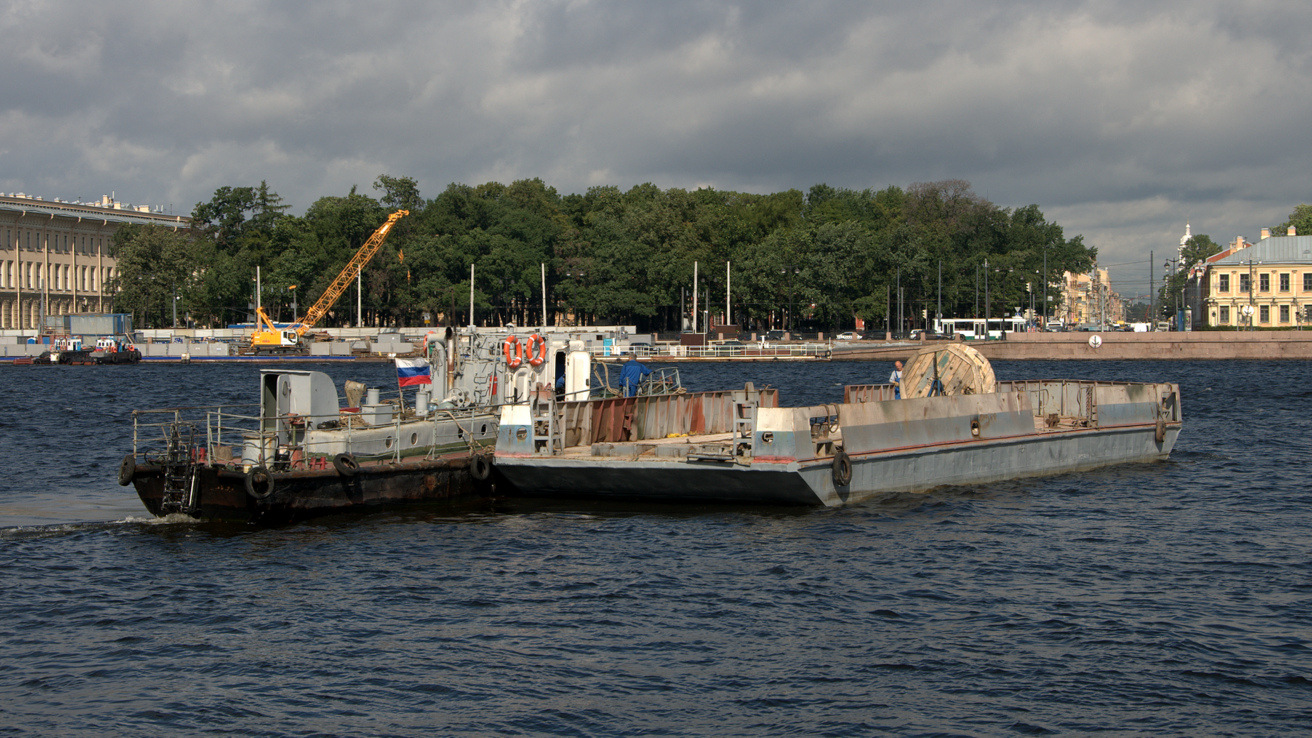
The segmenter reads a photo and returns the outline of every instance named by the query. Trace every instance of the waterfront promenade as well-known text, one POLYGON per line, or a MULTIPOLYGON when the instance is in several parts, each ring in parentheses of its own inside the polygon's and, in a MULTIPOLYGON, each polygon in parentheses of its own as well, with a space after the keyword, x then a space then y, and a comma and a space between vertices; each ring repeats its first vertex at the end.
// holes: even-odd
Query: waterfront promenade
MULTIPOLYGON (((1157 332, 1143 333, 1119 332, 1013 333, 1003 340, 973 341, 969 343, 991 360, 1215 360, 1236 359, 1249 360, 1312 360, 1312 331, 1199 331, 1195 332, 1157 332)), ((892 343, 858 342, 846 345, 836 344, 832 355, 835 360, 893 359, 903 357, 922 347, 945 342, 931 340, 892 343)))

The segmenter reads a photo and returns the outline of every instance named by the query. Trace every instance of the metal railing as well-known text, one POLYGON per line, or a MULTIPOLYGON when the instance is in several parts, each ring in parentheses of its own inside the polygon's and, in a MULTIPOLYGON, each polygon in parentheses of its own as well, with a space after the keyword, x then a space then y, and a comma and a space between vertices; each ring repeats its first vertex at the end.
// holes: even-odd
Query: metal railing
POLYGON ((623 349, 624 353, 606 355, 594 352, 594 356, 601 358, 623 358, 629 353, 640 357, 665 358, 727 359, 758 358, 829 358, 832 352, 832 343, 795 343, 782 344, 763 342, 734 344, 714 344, 703 346, 686 346, 675 344, 633 345, 623 349))
MULTIPOLYGON (((203 406, 133 411, 133 454, 144 461, 155 462, 176 453, 177 438, 184 437, 197 439, 192 461, 236 468, 259 465, 268 468, 304 468, 327 467, 331 455, 306 443, 305 434, 310 428, 306 418, 297 414, 261 415, 259 405, 244 404, 224 406, 203 406)), ((351 449, 355 434, 364 430, 389 429, 392 441, 383 453, 364 454, 363 458, 374 461, 390 460, 399 463, 404 456, 418 456, 433 460, 448 444, 440 441, 439 427, 452 422, 458 430, 457 436, 474 454, 483 443, 476 425, 495 416, 499 407, 476 407, 431 409, 422 418, 398 403, 386 423, 370 423, 358 413, 339 408, 336 418, 318 423, 318 430, 340 430, 342 435, 329 440, 351 449), (417 420, 432 424, 432 435, 428 444, 406 447, 402 440, 402 426, 412 426, 417 420)))

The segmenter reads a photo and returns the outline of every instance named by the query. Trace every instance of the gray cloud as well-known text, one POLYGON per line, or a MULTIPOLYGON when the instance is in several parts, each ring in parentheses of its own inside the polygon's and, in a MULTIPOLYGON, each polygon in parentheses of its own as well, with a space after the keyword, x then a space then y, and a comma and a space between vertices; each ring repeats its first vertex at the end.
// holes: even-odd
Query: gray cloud
POLYGON ((959 177, 1001 206, 1035 204, 1098 249, 1127 293, 1145 290, 1148 250, 1161 257, 1176 244, 1186 219, 1220 243, 1284 219, 1293 206, 1307 200, 1310 63, 1303 10, 1284 2, 994 2, 885 3, 514 1, 482 3, 396 2, 369 8, 348 2, 139 3, 115 4, 12 2, 0 7, 0 190, 85 199, 114 190, 121 199, 188 210, 220 186, 268 182, 299 211, 317 197, 369 186, 379 173, 414 176, 430 197, 450 183, 540 177, 566 193, 605 183, 771 191, 822 183, 859 189, 959 177))

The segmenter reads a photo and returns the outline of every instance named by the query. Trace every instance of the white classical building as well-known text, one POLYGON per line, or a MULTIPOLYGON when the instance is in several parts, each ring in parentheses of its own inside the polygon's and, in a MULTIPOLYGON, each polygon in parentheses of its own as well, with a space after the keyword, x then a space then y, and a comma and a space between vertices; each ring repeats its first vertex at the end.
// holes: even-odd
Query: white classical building
POLYGON ((125 223, 154 224, 177 229, 190 227, 190 218, 154 212, 147 206, 135 207, 118 202, 107 196, 94 203, 48 201, 18 193, 0 194, 0 301, 0 329, 39 330, 42 311, 50 315, 104 312, 111 306, 105 286, 116 274, 116 261, 109 253, 113 233, 125 223))

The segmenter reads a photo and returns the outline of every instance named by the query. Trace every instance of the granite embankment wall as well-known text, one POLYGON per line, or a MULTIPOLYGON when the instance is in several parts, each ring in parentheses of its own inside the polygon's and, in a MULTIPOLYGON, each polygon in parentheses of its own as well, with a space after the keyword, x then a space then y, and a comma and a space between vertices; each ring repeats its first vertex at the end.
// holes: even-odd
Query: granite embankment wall
MULTIPOLYGON (((1237 359, 1252 360, 1312 360, 1312 331, 1254 332, 1165 332, 1143 333, 1114 332, 1026 333, 1009 334, 1005 340, 969 343, 991 360, 1161 360, 1166 359, 1211 360, 1237 359), (1095 335, 1102 340, 1096 349, 1088 341, 1095 335)), ((901 354, 909 355, 922 346, 933 346, 936 340, 921 343, 890 345, 876 344, 834 354, 834 359, 895 359, 901 354)))
POLYGON ((1312 331, 1254 332, 1165 332, 1143 333, 1118 332, 1086 333, 1025 333, 1009 335, 1005 341, 991 341, 981 350, 987 358, 1004 360, 1049 359, 1096 359, 1100 360, 1143 359, 1161 360, 1168 359, 1211 360, 1234 359, 1259 360, 1282 359, 1312 359, 1312 331), (1088 342, 1094 334, 1102 340, 1096 349, 1088 342))

